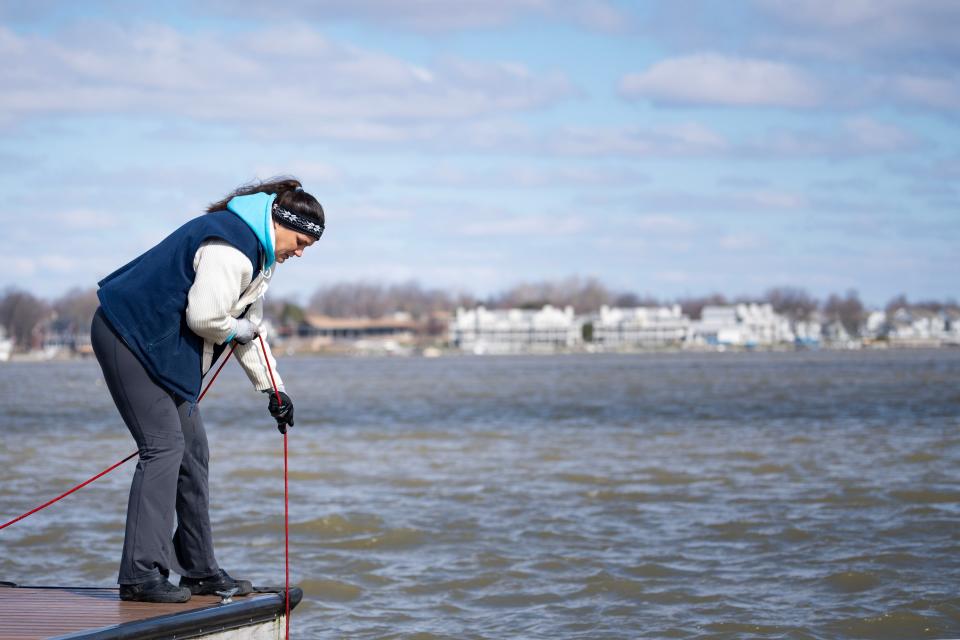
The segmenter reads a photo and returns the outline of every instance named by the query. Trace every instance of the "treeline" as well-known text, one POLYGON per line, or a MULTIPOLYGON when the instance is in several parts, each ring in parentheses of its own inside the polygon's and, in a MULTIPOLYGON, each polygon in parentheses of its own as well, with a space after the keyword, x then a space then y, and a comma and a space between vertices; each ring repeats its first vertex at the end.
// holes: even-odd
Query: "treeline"
POLYGON ((51 301, 44 300, 24 290, 16 288, 7 288, 0 297, 0 324, 7 336, 12 339, 19 349, 40 348, 45 337, 51 333, 74 334, 89 331, 93 316, 99 303, 95 290, 72 289, 62 296, 51 301))
MULTIPOLYGON (((305 320, 308 315, 322 315, 334 317, 382 317, 398 312, 405 312, 415 319, 426 321, 441 312, 452 312, 458 307, 470 307, 480 304, 492 309, 517 308, 538 309, 547 304, 559 307, 573 307, 578 314, 596 311, 603 305, 623 307, 680 305, 684 313, 693 319, 699 319, 704 306, 746 303, 770 303, 775 311, 795 322, 810 320, 817 317, 826 322, 840 322, 852 336, 858 333, 868 311, 855 290, 819 299, 801 288, 789 286, 774 287, 757 296, 728 297, 721 293, 667 299, 612 289, 595 278, 570 277, 565 279, 521 283, 488 297, 480 297, 468 292, 423 287, 416 282, 389 284, 362 282, 332 284, 318 288, 304 305, 295 299, 269 298, 266 311, 269 318, 281 324, 295 325, 305 320)), ((21 289, 9 288, 0 295, 0 325, 20 349, 39 347, 49 334, 79 334, 87 332, 98 303, 95 289, 74 289, 53 300, 45 300, 21 289)), ((897 295, 886 304, 888 313, 899 308, 924 309, 934 312, 960 309, 955 300, 908 301, 906 295, 897 295)))
MULTIPOLYGON (((570 306, 578 313, 596 312, 601 306, 626 307, 680 305, 683 312, 693 319, 700 319, 704 306, 749 303, 769 303, 775 311, 795 322, 808 321, 818 315, 827 322, 838 321, 848 328, 855 328, 864 321, 868 310, 854 290, 820 299, 801 288, 790 286, 773 287, 757 296, 744 295, 729 297, 721 293, 673 298, 662 298, 611 289, 595 278, 572 277, 567 279, 517 284, 499 293, 483 298, 467 293, 453 293, 438 289, 423 289, 415 282, 398 285, 388 285, 365 283, 342 283, 317 289, 304 312, 337 317, 378 317, 397 311, 404 311, 415 317, 425 317, 438 310, 452 311, 459 306, 469 307, 479 304, 492 309, 516 308, 537 309, 549 304, 560 308, 570 306)), ((954 300, 910 301, 902 294, 891 299, 884 307, 888 312, 900 308, 924 309, 935 312, 949 309, 960 310, 960 305, 954 300)))

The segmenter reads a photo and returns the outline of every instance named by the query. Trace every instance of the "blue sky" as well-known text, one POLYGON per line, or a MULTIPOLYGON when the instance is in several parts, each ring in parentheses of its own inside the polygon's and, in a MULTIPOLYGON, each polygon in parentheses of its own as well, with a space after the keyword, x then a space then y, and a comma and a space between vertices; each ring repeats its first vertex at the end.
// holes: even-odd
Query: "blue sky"
POLYGON ((240 183, 281 173, 296 174, 326 207, 327 235, 303 257, 281 266, 273 290, 306 300, 317 286, 343 281, 407 282, 485 295, 524 281, 593 275, 615 289, 667 298, 708 293, 755 294, 777 285, 800 286, 819 296, 856 288, 867 302, 879 305, 900 292, 916 298, 959 298, 960 232, 960 38, 960 4, 947 0, 909 1, 747 0, 738 3, 547 0, 292 1, 275 8, 246 0, 166 3, 42 1, 0 4, 0 180, 5 196, 0 212, 7 231, 0 240, 7 262, 3 281, 50 297, 88 285, 141 252, 240 183))

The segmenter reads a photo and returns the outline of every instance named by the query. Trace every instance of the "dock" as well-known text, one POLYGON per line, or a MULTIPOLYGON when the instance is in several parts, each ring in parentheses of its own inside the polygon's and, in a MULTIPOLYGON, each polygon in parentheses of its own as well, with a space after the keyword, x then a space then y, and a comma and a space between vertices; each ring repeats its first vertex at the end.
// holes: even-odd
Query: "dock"
MULTIPOLYGON (((151 640, 163 638, 217 640, 275 640, 282 637, 285 624, 285 606, 282 589, 256 588, 253 594, 225 600, 218 596, 193 596, 189 602, 180 604, 161 604, 120 601, 118 588, 23 586, 0 581, 0 640, 151 640)), ((302 600, 302 589, 290 588, 290 610, 302 600)))

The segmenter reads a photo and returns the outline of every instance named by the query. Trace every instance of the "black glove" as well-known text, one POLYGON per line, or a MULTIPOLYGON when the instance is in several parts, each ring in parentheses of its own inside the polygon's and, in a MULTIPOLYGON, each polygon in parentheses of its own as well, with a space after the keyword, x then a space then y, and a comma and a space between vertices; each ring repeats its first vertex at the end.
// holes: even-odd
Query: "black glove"
POLYGON ((269 394, 269 402, 268 409, 271 415, 276 419, 279 432, 285 434, 288 426, 293 428, 294 424, 294 409, 291 398, 283 391, 279 391, 279 402, 276 394, 272 389, 264 392, 269 394))

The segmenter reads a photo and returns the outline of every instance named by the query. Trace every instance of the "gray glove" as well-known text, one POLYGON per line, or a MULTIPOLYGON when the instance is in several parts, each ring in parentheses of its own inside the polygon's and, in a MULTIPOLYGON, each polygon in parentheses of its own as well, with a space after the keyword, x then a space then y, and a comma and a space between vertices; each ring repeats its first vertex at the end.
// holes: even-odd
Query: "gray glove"
POLYGON ((236 332, 233 339, 240 344, 247 344, 259 334, 259 326, 244 318, 238 320, 236 332))

